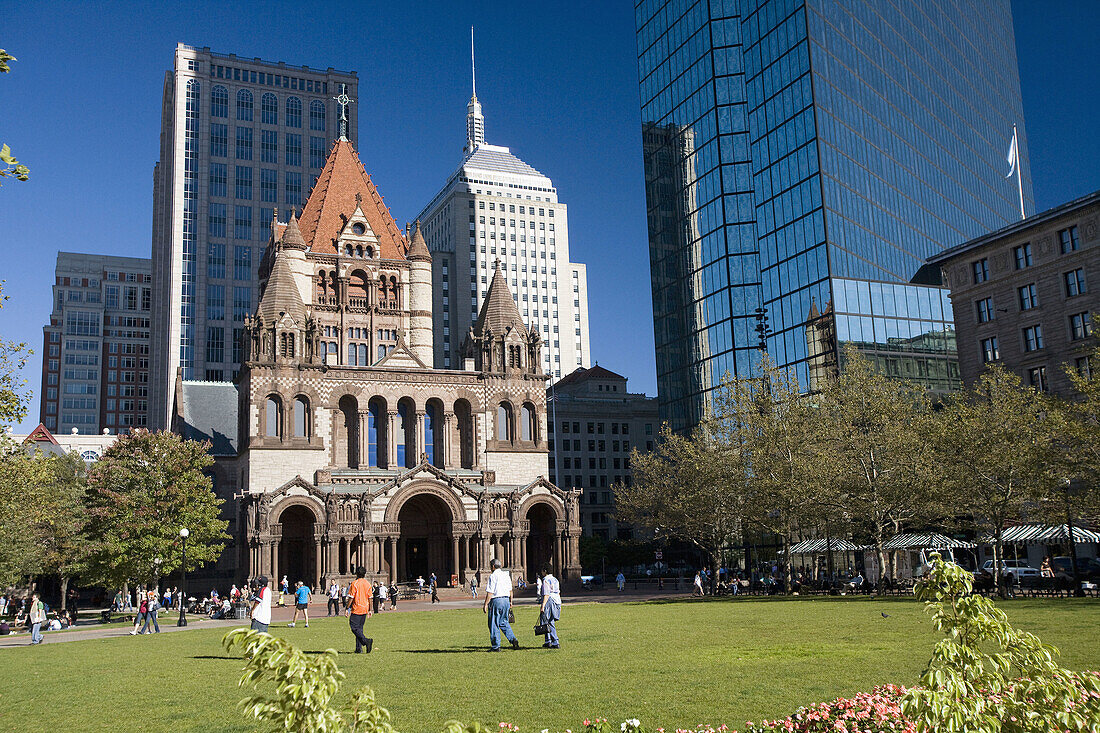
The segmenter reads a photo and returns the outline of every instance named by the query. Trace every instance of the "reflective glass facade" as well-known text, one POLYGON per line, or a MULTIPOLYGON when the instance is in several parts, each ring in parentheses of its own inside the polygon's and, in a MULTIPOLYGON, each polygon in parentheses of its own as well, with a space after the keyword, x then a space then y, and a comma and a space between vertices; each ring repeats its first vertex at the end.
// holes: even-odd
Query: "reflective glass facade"
POLYGON ((1019 218, 1016 187, 1003 173, 1013 123, 1019 125, 1026 205, 1031 192, 1010 9, 1007 0, 926 0, 909 4, 876 0, 644 0, 636 4, 641 99, 659 394, 663 418, 679 430, 698 422, 708 394, 726 373, 750 377, 758 360, 757 308, 764 308, 771 332, 766 345, 773 360, 794 367, 808 388, 837 367, 840 343, 854 341, 889 373, 921 380, 933 390, 958 386, 951 312, 945 293, 921 271, 927 256, 1019 218))

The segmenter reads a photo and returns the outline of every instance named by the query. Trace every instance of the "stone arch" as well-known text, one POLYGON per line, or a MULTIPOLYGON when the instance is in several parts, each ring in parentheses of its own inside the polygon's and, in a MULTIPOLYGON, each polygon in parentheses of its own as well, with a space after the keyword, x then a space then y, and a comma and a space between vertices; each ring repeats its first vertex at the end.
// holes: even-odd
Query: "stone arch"
POLYGON ((376 394, 366 399, 367 410, 368 414, 366 426, 367 434, 363 442, 366 447, 366 460, 368 465, 373 467, 390 468, 389 461, 389 446, 390 442, 389 427, 389 409, 390 401, 384 396, 376 394))
POLYGON ((390 499, 385 510, 385 522, 397 522, 402 506, 410 499, 418 495, 427 493, 442 499, 451 512, 453 521, 465 521, 466 517, 465 508, 454 490, 441 482, 429 479, 418 479, 398 489, 390 499))
POLYGON ((458 448, 458 464, 460 468, 471 469, 475 466, 475 441, 474 418, 473 403, 464 397, 460 397, 454 401, 453 410, 455 416, 451 439, 458 448))
POLYGON ((311 511, 317 524, 324 525, 326 510, 320 500, 313 496, 285 495, 274 503, 268 511, 269 524, 280 523, 284 512, 288 509, 295 506, 302 506, 311 511))
POLYGON ((517 521, 526 521, 528 513, 533 507, 539 504, 547 506, 553 511, 558 522, 566 522, 566 517, 564 507, 559 500, 555 501, 555 497, 551 495, 539 494, 533 494, 525 499, 520 505, 517 515, 517 521))

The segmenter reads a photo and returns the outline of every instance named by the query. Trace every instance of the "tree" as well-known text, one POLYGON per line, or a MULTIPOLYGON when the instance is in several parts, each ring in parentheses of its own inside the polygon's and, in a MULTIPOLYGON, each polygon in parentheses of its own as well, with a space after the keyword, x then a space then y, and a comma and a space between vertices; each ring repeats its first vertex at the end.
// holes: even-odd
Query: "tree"
POLYGON ((1075 365, 1065 364, 1065 370, 1076 392, 1071 398, 1057 403, 1057 407, 1065 426, 1061 439, 1065 449, 1063 455, 1066 478, 1075 479, 1081 490, 1073 492, 1078 514, 1095 522, 1100 520, 1100 314, 1094 314, 1092 320, 1092 345, 1085 355, 1087 368, 1080 370, 1075 365))
POLYGON ((642 453, 635 449, 630 457, 634 481, 629 485, 618 485, 614 488, 617 519, 662 535, 682 539, 702 551, 710 559, 712 584, 717 582, 723 550, 738 539, 745 512, 745 453, 726 436, 713 432, 709 422, 688 437, 674 434, 667 425, 663 427, 655 451, 642 453))
POLYGON ((932 417, 932 406, 924 389, 915 383, 890 378, 878 370, 849 343, 843 354, 845 367, 838 377, 826 386, 820 400, 823 427, 822 444, 828 446, 831 485, 835 488, 836 505, 856 527, 864 530, 874 546, 879 568, 880 584, 889 574, 884 545, 888 534, 896 534, 918 518, 934 516, 939 484, 932 472, 936 464, 927 435, 932 417))
MULTIPOLYGON (((26 381, 19 375, 31 353, 25 343, 9 342, 0 337, 0 429, 21 421, 25 415, 30 395, 25 391, 26 381)), ((0 309, 8 298, 1 293, 4 281, 0 280, 0 309)), ((0 441, 4 440, 5 431, 0 431, 0 441)))
POLYGON ((714 430, 732 443, 738 443, 747 457, 747 474, 746 518, 753 524, 778 537, 782 542, 785 589, 789 592, 792 571, 790 547, 797 532, 820 519, 827 482, 823 478, 820 414, 812 399, 802 395, 797 378, 791 370, 780 369, 765 356, 762 360, 760 382, 753 380, 728 381, 715 397, 714 430))
POLYGON ((188 570, 216 560, 225 546, 227 522, 218 517, 223 501, 214 495, 209 478, 202 472, 214 462, 208 453, 210 443, 185 440, 171 433, 140 430, 132 434, 122 435, 90 470, 87 500, 88 521, 85 533, 88 550, 83 566, 83 576, 110 587, 119 587, 131 580, 149 580, 155 574, 155 558, 161 558, 160 573, 169 574, 182 566, 178 530, 188 528, 187 552, 188 570))
POLYGON ((1023 384, 1018 376, 998 366, 988 368, 970 390, 958 393, 947 401, 934 434, 944 473, 945 485, 950 491, 958 509, 964 511, 975 526, 988 532, 993 540, 995 575, 1000 586, 1003 566, 1003 530, 1009 521, 1023 519, 1029 509, 1036 507, 1057 485, 1056 467, 1062 454, 1057 445, 1059 420, 1049 397, 1023 384))
MULTIPOLYGON (((27 181, 29 177, 29 169, 14 158, 7 144, 0 144, 0 178, 15 178, 20 181, 27 181)), ((10 73, 10 67, 8 62, 17 60, 3 49, 0 49, 0 73, 10 73)))

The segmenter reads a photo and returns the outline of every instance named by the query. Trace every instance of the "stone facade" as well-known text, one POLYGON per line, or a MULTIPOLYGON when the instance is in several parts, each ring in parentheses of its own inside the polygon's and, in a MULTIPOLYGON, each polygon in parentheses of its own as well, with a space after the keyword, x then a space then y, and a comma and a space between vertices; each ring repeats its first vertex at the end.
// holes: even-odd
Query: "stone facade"
POLYGON ((988 363, 997 362, 1021 376, 1026 384, 1064 395, 1073 389, 1064 368, 1089 369, 1085 356, 1091 333, 1090 318, 1100 306, 1100 192, 1096 192, 943 252, 928 261, 941 267, 950 292, 955 321, 961 377, 968 385, 974 382, 988 363))
POLYGON ((432 261, 419 227, 398 230, 347 139, 337 142, 301 216, 275 223, 261 269, 261 300, 242 337, 242 372, 237 382, 238 452, 216 458, 217 484, 235 489, 236 574, 300 580, 318 587, 332 577, 347 581, 361 564, 371 579, 405 582, 435 572, 441 583, 469 581, 497 557, 518 576, 532 577, 540 564, 549 563, 568 580, 579 575, 579 491, 561 491, 548 480, 545 375, 542 370, 541 339, 524 325, 503 275, 497 270, 479 318, 466 335, 464 371, 432 368, 432 261))

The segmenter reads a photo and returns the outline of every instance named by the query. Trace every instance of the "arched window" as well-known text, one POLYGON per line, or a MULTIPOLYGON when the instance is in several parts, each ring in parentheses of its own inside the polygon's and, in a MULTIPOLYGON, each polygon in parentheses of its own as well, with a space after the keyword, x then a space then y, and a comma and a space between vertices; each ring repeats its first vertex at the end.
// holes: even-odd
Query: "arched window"
POLYGON ((444 468, 444 458, 442 448, 442 434, 443 426, 441 416, 441 403, 434 399, 427 403, 425 412, 424 435, 424 442, 423 451, 427 454, 428 463, 439 468, 444 468))
POLYGON ((272 395, 267 398, 265 405, 265 435, 269 437, 281 437, 281 402, 277 396, 272 395))
POLYGON ((296 97, 289 97, 286 102, 286 118, 285 123, 287 127, 300 128, 302 125, 302 104, 300 99, 296 97))
POLYGON ((356 344, 349 342, 347 351, 348 355, 347 365, 352 366, 358 365, 357 358, 357 351, 356 344))
POLYGON ((242 89, 237 92, 236 103, 236 112, 237 120, 246 121, 253 121, 253 96, 251 92, 245 89, 242 89))
POLYGON ((219 85, 213 87, 211 98, 211 117, 224 118, 228 117, 228 92, 226 87, 219 85))
POLYGON ((319 100, 315 100, 310 103, 310 130, 323 131, 326 129, 326 111, 323 103, 319 100))
POLYGON ((276 125, 278 120, 278 100, 275 94, 269 92, 263 95, 261 101, 261 122, 264 124, 276 125))
POLYGON ((328 279, 327 274, 324 270, 318 271, 317 282, 317 294, 320 299, 328 295, 328 279))
POLYGON ((511 442, 513 432, 513 418, 511 405, 503 402, 498 405, 497 424, 497 431, 496 440, 503 442, 511 442))
POLYGON ((336 270, 330 272, 329 279, 329 288, 331 295, 335 298, 339 298, 338 278, 336 270))
POLYGON ((390 297, 394 302, 396 307, 400 307, 400 295, 399 286, 396 277, 390 277, 390 297))
POLYGON ((372 259, 374 258, 374 252, 373 247, 369 246, 366 249, 366 257, 372 259))
POLYGON ((359 258, 363 258, 363 249, 361 245, 357 245, 355 248, 355 256, 359 258))
POLYGON ((353 253, 353 249, 351 244, 346 244, 345 247, 345 255, 350 257, 353 253))
POLYGON ((522 368, 522 351, 520 346, 516 345, 511 345, 508 347, 509 353, 509 361, 508 366, 514 368, 522 368))
POLYGON ((280 334, 280 355, 285 358, 292 358, 296 355, 295 346, 295 334, 283 332, 285 333, 280 334))
POLYGON ((387 290, 387 282, 386 277, 382 275, 379 282, 379 300, 383 301, 387 299, 388 294, 387 290))
POLYGON ((370 363, 368 359, 368 345, 364 343, 360 343, 358 346, 358 350, 359 358, 358 356, 359 365, 364 366, 368 366, 370 363))
POLYGON ((302 396, 297 396, 294 402, 294 437, 299 438, 309 438, 310 423, 309 406, 308 400, 302 396))
POLYGON ((533 407, 530 403, 526 403, 522 406, 521 415, 521 440, 529 442, 534 440, 537 433, 535 422, 535 411, 533 407))
POLYGON ((386 460, 384 447, 380 439, 385 435, 386 404, 377 398, 368 401, 367 438, 368 465, 372 467, 386 467, 386 460))

